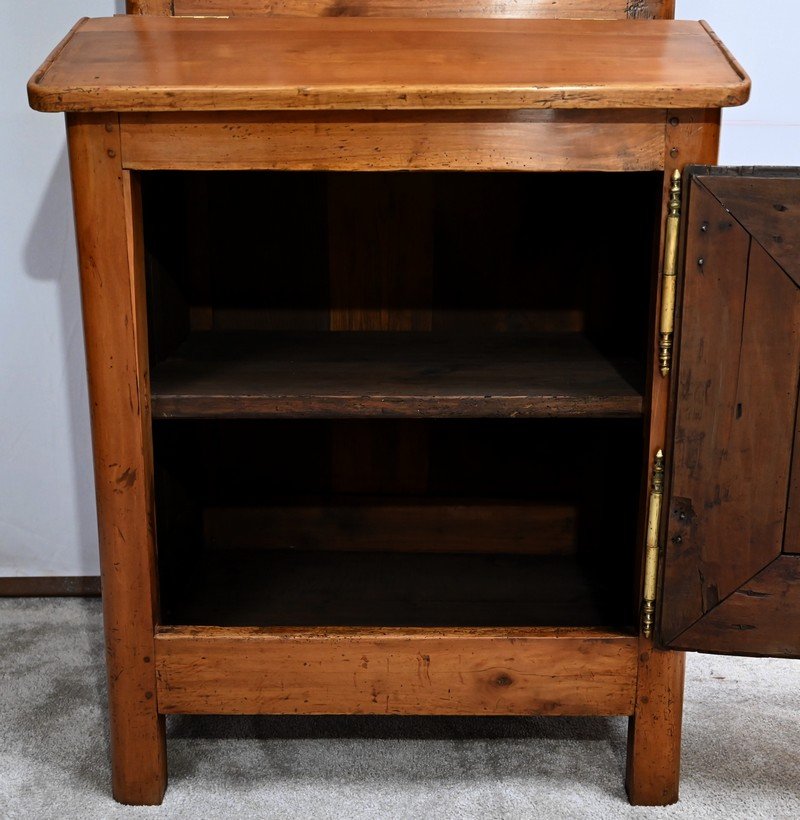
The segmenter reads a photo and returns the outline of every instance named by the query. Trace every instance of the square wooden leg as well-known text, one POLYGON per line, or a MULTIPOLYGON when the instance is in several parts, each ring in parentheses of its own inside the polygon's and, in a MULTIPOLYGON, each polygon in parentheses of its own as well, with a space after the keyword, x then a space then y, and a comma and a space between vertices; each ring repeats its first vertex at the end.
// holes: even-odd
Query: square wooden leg
MULTIPOLYGON (((119 687, 110 691, 109 704, 111 746, 112 790, 115 801, 128 805, 158 805, 162 802, 167 782, 167 773, 164 717, 157 713, 154 692, 145 691, 138 695, 130 687, 119 687)), ((109 665, 109 682, 113 672, 109 665)))
POLYGON ((158 714, 155 663, 155 628, 158 618, 158 591, 155 548, 151 421, 150 417, 141 220, 137 178, 121 167, 118 116, 111 114, 76 114, 67 119, 78 244, 91 409, 109 695, 113 793, 118 802, 137 805, 160 804, 166 787, 166 749, 163 717, 158 714))
POLYGON ((631 805, 661 806, 676 803, 679 795, 681 737, 685 663, 685 653, 654 649, 650 642, 642 640, 640 644, 639 667, 635 711, 629 722, 626 787, 631 805))

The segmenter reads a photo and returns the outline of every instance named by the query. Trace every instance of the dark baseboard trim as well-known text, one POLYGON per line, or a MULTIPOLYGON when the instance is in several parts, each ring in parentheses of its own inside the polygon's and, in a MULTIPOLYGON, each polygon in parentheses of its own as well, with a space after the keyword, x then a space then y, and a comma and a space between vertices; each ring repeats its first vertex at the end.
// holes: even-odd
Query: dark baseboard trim
POLYGON ((100 595, 100 576, 54 576, 32 577, 25 577, 0 577, 0 597, 76 597, 80 596, 95 597, 100 595))

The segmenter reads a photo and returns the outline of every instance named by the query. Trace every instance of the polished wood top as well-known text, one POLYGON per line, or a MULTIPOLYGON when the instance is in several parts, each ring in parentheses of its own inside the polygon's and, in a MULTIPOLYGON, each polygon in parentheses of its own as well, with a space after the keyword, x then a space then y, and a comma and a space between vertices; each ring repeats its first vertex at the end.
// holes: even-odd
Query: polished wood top
POLYGON ((31 106, 42 111, 114 111, 327 109, 568 108, 705 108, 743 104, 749 96, 750 80, 704 23, 677 21, 526 20, 514 19, 255 18, 206 19, 126 16, 81 20, 28 83, 31 106))

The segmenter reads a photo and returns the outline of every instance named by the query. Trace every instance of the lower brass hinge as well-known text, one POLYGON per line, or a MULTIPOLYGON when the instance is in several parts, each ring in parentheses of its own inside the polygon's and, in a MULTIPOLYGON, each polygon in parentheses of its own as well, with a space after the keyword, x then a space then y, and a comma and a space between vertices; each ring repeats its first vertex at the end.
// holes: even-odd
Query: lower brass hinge
POLYGON ((676 169, 671 180, 670 192, 665 234, 665 248, 662 281, 659 345, 659 366, 661 375, 665 377, 669 374, 672 363, 677 274, 681 204, 682 197, 680 172, 676 169))
POLYGON ((641 626, 643 635, 648 638, 652 638, 655 618, 655 607, 657 588, 659 557, 659 536, 664 482, 665 462, 663 451, 659 450, 656 456, 653 469, 651 488, 649 499, 645 553, 644 586, 641 619, 641 626))

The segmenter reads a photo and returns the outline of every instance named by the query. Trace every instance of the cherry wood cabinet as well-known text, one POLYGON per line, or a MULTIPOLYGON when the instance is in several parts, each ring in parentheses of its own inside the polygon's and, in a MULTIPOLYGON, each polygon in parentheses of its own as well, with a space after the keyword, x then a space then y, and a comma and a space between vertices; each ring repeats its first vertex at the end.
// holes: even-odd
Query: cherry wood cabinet
POLYGON ((746 102, 750 80, 706 24, 674 21, 670 0, 571 0, 478 5, 390 0, 363 3, 149 0, 129 4, 130 16, 80 21, 32 78, 28 94, 35 109, 66 112, 80 261, 98 498, 115 798, 128 804, 160 803, 166 786, 165 714, 342 714, 629 715, 627 788, 633 804, 667 804, 678 797, 684 649, 800 656, 796 448, 798 378, 797 183, 793 171, 715 169, 721 107, 746 102))

